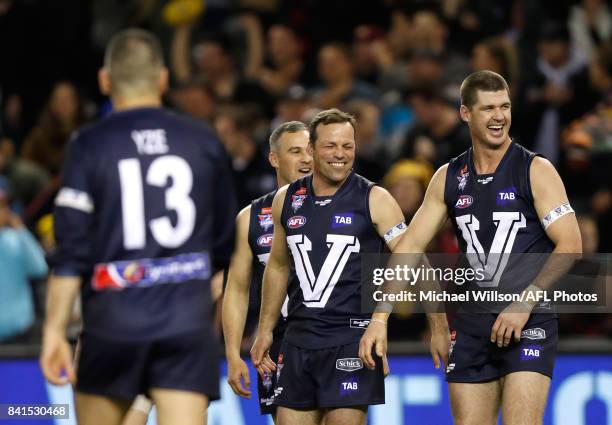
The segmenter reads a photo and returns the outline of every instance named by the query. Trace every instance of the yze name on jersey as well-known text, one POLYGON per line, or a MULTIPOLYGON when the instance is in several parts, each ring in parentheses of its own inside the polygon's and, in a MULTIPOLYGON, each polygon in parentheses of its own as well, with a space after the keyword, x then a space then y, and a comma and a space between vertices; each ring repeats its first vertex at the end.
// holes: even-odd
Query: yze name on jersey
POLYGON ((261 227, 264 231, 266 231, 271 227, 273 226, 272 208, 270 207, 263 207, 260 214, 258 214, 259 223, 261 227))
POLYGON ((354 217, 354 213, 342 213, 338 214, 335 214, 332 218, 332 222, 331 227, 334 228, 349 226, 353 224, 354 217))
POLYGON ((307 221, 306 217, 302 216, 293 216, 287 220, 287 226, 291 229, 296 229, 301 227, 305 225, 307 221))
POLYGON ((105 290, 120 290, 130 287, 149 287, 162 284, 181 283, 193 280, 207 280, 211 274, 210 260, 208 253, 189 253, 172 257, 123 261, 100 264, 95 266, 91 284, 93 289, 98 291, 105 290))
POLYGON ((473 204, 473 197, 470 195, 460 195, 457 200, 455 207, 461 209, 466 208, 473 204))
POLYGON ((137 148, 139 154, 153 155, 158 154, 166 154, 169 150, 167 143, 166 133, 164 129, 147 129, 145 130, 135 130, 131 132, 131 136, 137 148))
POLYGON ((260 236, 257 240, 257 245, 261 247, 269 247, 272 245, 273 235, 274 234, 267 234, 260 236))

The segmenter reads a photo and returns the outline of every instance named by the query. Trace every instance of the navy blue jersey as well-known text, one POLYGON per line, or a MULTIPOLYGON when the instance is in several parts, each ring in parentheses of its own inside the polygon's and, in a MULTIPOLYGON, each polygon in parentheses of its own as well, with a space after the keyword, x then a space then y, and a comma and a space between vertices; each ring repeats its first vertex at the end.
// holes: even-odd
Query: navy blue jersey
POLYGON ((82 130, 70 144, 54 211, 55 229, 58 246, 53 262, 55 275, 82 276, 83 319, 85 331, 114 338, 145 340, 170 336, 202 328, 210 322, 211 306, 209 279, 214 269, 228 264, 232 249, 236 205, 227 157, 215 134, 199 122, 160 108, 139 108, 114 113, 89 128, 82 130))
MULTIPOLYGON (((549 253, 554 249, 554 245, 545 232, 536 213, 530 182, 530 167, 535 154, 513 142, 508 148, 494 173, 478 175, 474 167, 471 148, 466 152, 450 161, 447 171, 444 197, 450 217, 454 225, 456 234, 461 251, 468 256, 473 268, 479 267, 485 270, 485 279, 477 284, 482 288, 489 288, 503 292, 519 292, 526 288, 532 281, 539 271, 535 264, 531 267, 525 265, 530 261, 541 264, 542 256, 502 255, 507 254, 549 253)), ((487 327, 489 335, 494 319, 494 315, 489 315, 488 321, 480 320, 482 331, 485 335, 487 327)))
POLYGON ((291 258, 289 285, 288 327, 285 338, 294 345, 305 348, 318 349, 346 344, 359 340, 371 314, 361 313, 361 272, 360 253, 376 253, 382 251, 383 243, 372 224, 368 200, 373 183, 352 172, 333 196, 325 197, 315 197, 312 187, 312 176, 307 176, 291 184, 287 190, 281 217, 286 236, 291 258))
MULTIPOLYGON (((257 323, 260 308, 263 278, 264 271, 269 257, 272 243, 274 227, 272 213, 272 203, 277 191, 273 191, 251 202, 248 236, 248 242, 253 254, 252 271, 249 302, 249 313, 247 316, 247 323, 257 323)), ((285 317, 287 311, 282 311, 277 325, 274 331, 274 337, 281 337, 284 333, 286 325, 285 317)), ((282 310, 286 310, 285 303, 282 310)))

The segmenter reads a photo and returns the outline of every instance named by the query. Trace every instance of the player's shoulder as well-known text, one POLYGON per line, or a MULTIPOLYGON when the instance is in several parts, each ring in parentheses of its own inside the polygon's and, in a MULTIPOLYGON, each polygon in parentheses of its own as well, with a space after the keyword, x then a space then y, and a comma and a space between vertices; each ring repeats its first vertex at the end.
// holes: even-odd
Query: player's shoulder
POLYGON ((531 177, 531 181, 537 182, 540 177, 547 176, 557 176, 558 174, 556 169, 550 161, 544 157, 536 155, 532 159, 530 166, 529 173, 531 177))
POLYGON ((241 211, 237 214, 236 219, 238 221, 240 221, 246 218, 249 218, 252 209, 252 205, 250 204, 239 210, 241 211))
POLYGON ((351 180, 349 183, 358 187, 366 188, 370 189, 376 186, 376 183, 372 181, 357 173, 353 173, 352 176, 348 176, 351 180))
POLYGON ((274 190, 263 195, 251 201, 250 205, 260 205, 271 204, 275 196, 278 191, 278 189, 274 189, 274 190))

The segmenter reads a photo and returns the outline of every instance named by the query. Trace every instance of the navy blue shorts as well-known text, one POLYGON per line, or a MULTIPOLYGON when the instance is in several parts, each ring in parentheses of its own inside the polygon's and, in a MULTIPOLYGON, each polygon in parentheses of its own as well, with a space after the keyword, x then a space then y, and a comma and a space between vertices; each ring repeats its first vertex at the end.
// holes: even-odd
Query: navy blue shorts
MULTIPOLYGON (((277 383, 277 372, 267 373, 263 379, 259 373, 257 374, 258 392, 260 411, 261 415, 270 414, 274 414, 276 411, 276 406, 273 404, 274 400, 274 393, 277 383)), ((270 357, 274 362, 277 362, 283 338, 283 337, 274 339, 269 351, 270 357)))
POLYGON ((352 407, 380 404, 385 403, 384 378, 382 360, 374 355, 376 362, 376 367, 373 371, 366 368, 358 357, 359 346, 358 342, 330 348, 318 349, 306 349, 290 344, 285 340, 282 345, 277 364, 278 383, 275 392, 274 404, 294 409, 306 409, 352 407))
POLYGON ((452 330, 449 360, 446 370, 446 378, 447 382, 469 383, 487 382, 497 380, 513 372, 528 371, 537 372, 552 378, 558 340, 557 319, 549 319, 535 323, 528 322, 522 332, 520 342, 512 341, 508 347, 501 348, 491 341, 489 336, 474 336, 459 329, 452 330))
POLYGON ((175 389, 200 393, 206 395, 211 400, 219 399, 219 360, 217 339, 212 330, 204 330, 152 341, 142 342, 117 341, 89 334, 85 331, 79 338, 77 354, 77 391, 121 399, 132 400, 139 394, 149 394, 149 390, 153 388, 175 389))

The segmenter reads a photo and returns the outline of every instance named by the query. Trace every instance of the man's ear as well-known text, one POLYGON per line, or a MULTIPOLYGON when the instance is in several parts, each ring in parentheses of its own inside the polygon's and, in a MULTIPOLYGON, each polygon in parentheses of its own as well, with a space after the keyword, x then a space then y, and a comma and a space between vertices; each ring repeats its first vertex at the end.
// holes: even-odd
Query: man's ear
POLYGON ((464 105, 461 105, 460 108, 460 116, 462 120, 463 121, 467 123, 470 119, 470 111, 468 107, 464 105))
POLYGON ((160 71, 158 82, 158 87, 160 95, 163 95, 168 90, 169 86, 169 72, 167 68, 166 67, 162 67, 160 71))
POLYGON ((99 69, 98 74, 98 81, 100 92, 104 95, 109 96, 111 93, 111 83, 110 76, 107 70, 103 67, 99 69))
POLYGON ((277 169, 279 166, 278 157, 275 151, 270 151, 268 158, 269 162, 273 168, 277 169))

